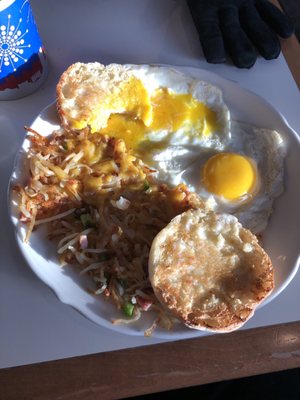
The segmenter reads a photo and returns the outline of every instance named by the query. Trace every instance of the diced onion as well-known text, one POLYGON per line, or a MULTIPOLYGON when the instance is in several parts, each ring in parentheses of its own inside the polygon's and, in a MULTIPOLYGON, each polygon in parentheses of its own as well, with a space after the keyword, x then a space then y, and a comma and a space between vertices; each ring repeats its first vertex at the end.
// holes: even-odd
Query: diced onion
POLYGON ((111 204, 115 207, 121 210, 125 210, 129 208, 130 204, 130 201, 125 198, 121 196, 120 197, 119 199, 115 201, 116 200, 111 200, 111 204))

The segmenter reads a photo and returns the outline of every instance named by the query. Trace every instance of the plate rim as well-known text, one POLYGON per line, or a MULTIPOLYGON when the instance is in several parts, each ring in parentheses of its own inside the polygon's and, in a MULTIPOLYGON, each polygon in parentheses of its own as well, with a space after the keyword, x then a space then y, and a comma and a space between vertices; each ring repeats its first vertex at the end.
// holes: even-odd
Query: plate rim
MULTIPOLYGON (((18 151, 15 156, 12 169, 7 188, 7 210, 14 229, 15 238, 22 255, 29 267, 33 272, 57 297, 62 303, 70 306, 90 321, 98 325, 121 334, 126 334, 132 336, 140 336, 144 335, 144 331, 129 329, 120 329, 120 325, 115 325, 111 322, 100 315, 93 319, 92 314, 88 316, 83 312, 81 308, 71 302, 45 280, 36 268, 32 266, 24 248, 24 244, 21 240, 18 229, 18 220, 14 221, 14 216, 12 212, 12 195, 11 187, 13 182, 13 175, 24 151, 24 145, 26 141, 26 135, 18 151)), ((221 89, 223 97, 225 97, 224 90, 217 85, 214 80, 223 82, 223 84, 232 86, 244 92, 262 102, 272 113, 277 115, 285 127, 297 142, 300 151, 300 138, 296 131, 290 126, 287 120, 280 111, 279 111, 269 102, 264 98, 252 91, 242 86, 241 85, 211 71, 195 67, 163 64, 148 64, 150 65, 171 68, 200 80, 207 80, 200 75, 211 77, 212 81, 211 83, 221 89)), ((213 333, 206 331, 193 330, 183 325, 184 332, 169 331, 161 329, 155 330, 151 337, 154 338, 169 340, 186 339, 201 336, 207 336, 213 333)), ((284 291, 291 282, 297 273, 300 267, 300 251, 297 260, 288 277, 276 292, 272 292, 256 309, 263 307, 272 301, 284 291)), ((45 113, 50 109, 56 106, 56 99, 41 110, 32 121, 29 126, 32 127, 41 117, 45 113)), ((124 64, 127 65, 135 65, 142 66, 147 64, 124 64)), ((231 112, 230 106, 229 111, 231 112)))

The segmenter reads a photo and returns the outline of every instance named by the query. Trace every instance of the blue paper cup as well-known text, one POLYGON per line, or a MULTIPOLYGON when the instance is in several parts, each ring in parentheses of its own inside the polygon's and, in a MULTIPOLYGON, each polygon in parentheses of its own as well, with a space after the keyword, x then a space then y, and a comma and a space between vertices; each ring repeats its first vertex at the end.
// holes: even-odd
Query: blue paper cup
POLYGON ((0 0, 0 100, 10 100, 19 98, 27 95, 33 92, 41 86, 45 79, 47 74, 47 61, 46 56, 35 22, 30 5, 28 0, 0 0))

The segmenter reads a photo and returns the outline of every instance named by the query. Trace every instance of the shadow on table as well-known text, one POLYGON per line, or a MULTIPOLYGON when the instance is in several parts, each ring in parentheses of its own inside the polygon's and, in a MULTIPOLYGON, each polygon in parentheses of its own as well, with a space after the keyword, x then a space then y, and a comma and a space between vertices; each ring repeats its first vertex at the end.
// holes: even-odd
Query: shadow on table
POLYGON ((158 399, 162 396, 164 400, 184 398, 188 400, 198 399, 205 400, 223 400, 227 398, 231 400, 251 400, 255 399, 274 400, 300 400, 300 368, 294 369, 244 378, 233 380, 208 384, 200 386, 183 389, 174 390, 165 392, 134 397, 132 399, 137 400, 141 399, 146 400, 158 399))

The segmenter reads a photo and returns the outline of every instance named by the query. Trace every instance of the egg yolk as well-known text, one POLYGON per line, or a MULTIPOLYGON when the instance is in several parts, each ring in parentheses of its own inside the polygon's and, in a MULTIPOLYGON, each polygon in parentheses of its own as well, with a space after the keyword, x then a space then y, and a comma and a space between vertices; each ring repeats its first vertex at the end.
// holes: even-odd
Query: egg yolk
POLYGON ((204 166, 202 176, 204 185, 208 191, 215 194, 223 197, 228 200, 237 200, 246 195, 253 193, 257 180, 257 170, 254 162, 248 158, 239 154, 233 153, 220 153, 211 157, 204 166))
MULTIPOLYGON (((135 117, 139 119, 143 122, 145 126, 150 126, 152 119, 152 107, 149 94, 148 92, 140 80, 136 78, 132 78, 128 81, 125 81, 121 86, 121 92, 118 97, 112 96, 112 101, 120 101, 127 112, 135 117)), ((111 109, 114 109, 114 105, 115 104, 111 105, 111 109)))
POLYGON ((216 112, 197 100, 190 94, 179 94, 171 93, 165 88, 156 91, 151 99, 153 110, 153 120, 151 125, 152 131, 166 129, 173 132, 185 126, 188 129, 192 127, 196 128, 200 135, 208 136, 219 127, 216 112))
POLYGON ((91 127, 91 132, 97 132, 99 126, 105 126, 112 109, 113 110, 118 113, 125 113, 133 119, 137 119, 143 122, 146 127, 150 125, 152 120, 152 107, 149 94, 147 90, 139 79, 135 77, 130 77, 132 78, 123 81, 111 88, 110 94, 100 95, 98 89, 96 94, 91 91, 89 94, 89 102, 91 106, 89 110, 84 114, 83 114, 81 119, 74 119, 72 122, 72 127, 76 129, 83 129, 87 124, 91 127))
MULTIPOLYGON (((141 144, 147 142, 147 133, 152 132, 166 130, 170 133, 176 132, 180 127, 184 129, 185 134, 190 135, 208 136, 214 131, 220 129, 217 113, 202 103, 198 101, 190 94, 181 94, 171 93, 165 88, 160 88, 155 91, 151 97, 151 123, 148 112, 148 126, 142 118, 133 118, 133 114, 128 111, 126 113, 112 114, 109 119, 106 127, 99 132, 107 135, 124 139, 125 143, 134 150, 141 150, 141 144)), ((157 148, 157 142, 152 139, 153 148, 157 148)), ((147 151, 151 150, 148 142, 147 147, 147 151)))

